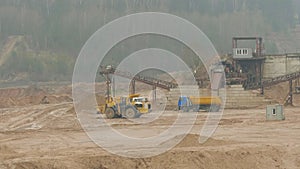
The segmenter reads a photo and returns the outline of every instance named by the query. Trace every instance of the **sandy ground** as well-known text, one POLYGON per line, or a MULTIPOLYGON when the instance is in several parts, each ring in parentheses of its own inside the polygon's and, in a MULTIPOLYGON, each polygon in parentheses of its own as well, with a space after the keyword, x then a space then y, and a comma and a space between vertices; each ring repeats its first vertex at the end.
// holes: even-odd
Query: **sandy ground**
MULTIPOLYGON (((21 105, 7 106, 0 109, 0 169, 28 169, 36 168, 49 169, 55 168, 90 169, 102 169, 135 168, 142 169, 146 168, 150 169, 155 168, 190 168, 217 169, 221 168, 236 169, 251 169, 255 168, 268 169, 300 169, 300 111, 299 107, 285 107, 286 121, 265 121, 265 109, 259 109, 237 110, 229 109, 225 110, 223 117, 215 133, 208 141, 203 144, 198 143, 200 131, 208 114, 205 112, 198 112, 196 122, 190 133, 186 136, 182 142, 172 149, 165 153, 157 156, 146 158, 127 158, 114 155, 104 150, 91 141, 81 127, 73 108, 73 104, 68 99, 61 101, 59 95, 57 100, 53 99, 52 103, 43 105, 37 104, 21 105)), ((156 120, 150 123, 141 125, 137 125, 125 119, 117 119, 107 120, 107 124, 124 133, 132 128, 141 137, 145 137, 152 133, 159 133, 163 131, 173 123, 177 116, 178 112, 169 111, 164 113, 156 120)), ((152 151, 153 147, 144 146, 145 151, 152 151)), ((141 120, 145 120, 151 116, 141 116, 141 120)), ((189 118, 189 114, 185 112, 184 116, 189 118)), ((101 117, 95 113, 95 117, 101 117)), ((101 129, 101 125, 99 125, 97 129, 101 129)), ((122 149, 122 143, 120 143, 120 149, 122 149)))

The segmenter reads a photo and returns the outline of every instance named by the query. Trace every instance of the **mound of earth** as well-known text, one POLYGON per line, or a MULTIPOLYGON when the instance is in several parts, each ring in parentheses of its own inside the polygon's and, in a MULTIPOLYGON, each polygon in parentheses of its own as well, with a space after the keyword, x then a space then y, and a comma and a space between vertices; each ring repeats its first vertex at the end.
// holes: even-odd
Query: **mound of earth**
POLYGON ((206 139, 208 140, 204 143, 200 143, 199 140, 200 136, 196 134, 190 134, 186 135, 184 139, 176 146, 179 147, 189 147, 193 146, 197 147, 206 146, 214 146, 219 145, 217 146, 232 144, 235 142, 226 141, 222 140, 217 140, 212 138, 206 139))
MULTIPOLYGON (((63 86, 59 89, 36 87, 32 86, 27 88, 13 88, 1 90, 0 99, 6 99, 6 108, 0 108, 0 169, 30 169, 34 168, 51 169, 69 168, 76 169, 117 169, 121 168, 154 169, 166 168, 207 169, 230 169, 234 168, 239 169, 279 169, 300 168, 299 132, 300 116, 299 109, 295 107, 285 108, 286 121, 265 121, 265 109, 252 109, 246 110, 226 109, 222 119, 215 133, 203 144, 199 143, 199 134, 187 134, 179 144, 172 149, 160 155, 147 158, 128 158, 111 154, 93 142, 84 131, 80 125, 73 107, 73 103, 64 101, 68 100, 70 87, 66 87, 66 94, 63 86), (48 98, 49 104, 41 104, 36 101, 46 94, 48 98), (5 95, 11 96, 8 100, 5 95), (56 101, 61 103, 50 103, 56 101)), ((152 133, 156 134, 164 131, 177 117, 177 111, 167 111, 161 118, 148 125, 121 125, 116 129, 125 133, 131 129, 138 136, 145 137, 152 133)), ((199 111, 197 120, 190 133, 199 133, 206 115, 199 111)), ((128 124, 126 119, 110 119, 106 122, 111 125, 116 124, 128 124)), ((154 146, 144 145, 139 149, 143 152, 155 152, 154 146)), ((97 124, 91 129, 95 130, 107 130, 103 125, 97 124)), ((173 143, 184 135, 180 135, 161 144, 173 143)), ((122 149, 126 143, 121 142, 115 148, 121 151, 129 151, 122 149)), ((90 102, 88 98, 90 93, 87 93, 84 104, 90 102)), ((97 117, 96 111, 91 117, 97 117)), ((109 133, 102 137, 110 137, 109 133)), ((183 116, 189 118, 188 113, 183 116)), ((100 96, 99 101, 104 100, 100 96)), ((184 127, 187 124, 180 124, 184 127)), ((177 130, 174 130, 175 135, 177 130)))
POLYGON ((170 151, 161 155, 149 158, 142 158, 138 159, 128 158, 111 155, 89 155, 91 156, 81 155, 77 156, 73 155, 69 157, 61 157, 56 159, 42 158, 37 158, 26 161, 16 161, 13 165, 16 169, 31 168, 67 168, 80 169, 84 168, 89 169, 108 169, 131 168, 142 169, 149 168, 147 169, 176 168, 183 168, 190 169, 194 168, 201 169, 230 169, 234 168, 245 169, 261 168, 268 169, 282 168, 281 165, 282 162, 281 157, 283 154, 280 150, 274 147, 262 147, 252 148, 234 147, 236 148, 220 151, 222 150, 184 151, 180 151, 176 150, 170 151))
MULTIPOLYGON (((282 82, 284 83, 277 84, 277 85, 266 88, 265 89, 265 95, 270 98, 271 98, 281 104, 284 104, 285 102, 285 100, 289 92, 289 82, 282 82)), ((294 94, 293 96, 294 101, 294 105, 299 106, 300 106, 300 94, 294 94)))
POLYGON ((8 88, 0 89, 0 108, 7 108, 19 106, 38 105, 43 103, 42 100, 46 98, 47 100, 47 104, 51 103, 52 104, 56 104, 64 102, 71 102, 72 100, 71 96, 70 95, 60 94, 51 93, 45 90, 35 86, 30 86, 26 88, 8 88))
POLYGON ((60 129, 69 130, 82 130, 76 116, 73 106, 73 104, 69 103, 61 103, 63 104, 40 105, 32 106, 25 109, 17 108, 11 108, 0 111, 1 115, 0 123, 2 123, 0 129, 7 131, 33 131, 42 129, 45 130, 56 130, 60 129))

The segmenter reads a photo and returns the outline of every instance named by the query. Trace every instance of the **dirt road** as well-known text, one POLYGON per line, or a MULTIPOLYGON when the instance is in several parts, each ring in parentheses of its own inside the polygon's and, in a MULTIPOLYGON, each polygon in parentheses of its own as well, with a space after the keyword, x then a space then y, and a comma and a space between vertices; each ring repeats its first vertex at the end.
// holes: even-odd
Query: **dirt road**
MULTIPOLYGON (((199 132, 205 120, 207 113, 199 111, 196 123, 191 132, 181 143, 171 150, 163 154, 149 158, 126 158, 111 154, 105 151, 92 142, 82 129, 72 108, 72 103, 59 103, 61 104, 38 105, 16 107, 0 109, 0 168, 7 169, 14 168, 19 169, 28 168, 70 168, 75 169, 88 168, 92 169, 121 168, 194 168, 216 169, 221 168, 251 169, 255 168, 270 169, 278 168, 295 169, 300 168, 300 108, 285 108, 286 120, 278 122, 266 122, 264 109, 238 110, 226 110, 220 123, 218 128, 212 138, 204 144, 198 143, 199 136, 199 132)), ((158 119, 148 124, 142 125, 135 125, 131 122, 125 119, 118 119, 108 120, 108 124, 121 132, 125 133, 129 129, 134 129, 142 137, 150 133, 157 133, 161 132, 170 126, 174 121, 178 112, 170 112, 165 113, 158 119)), ((145 151, 152 151, 151 147, 147 147, 145 151)))

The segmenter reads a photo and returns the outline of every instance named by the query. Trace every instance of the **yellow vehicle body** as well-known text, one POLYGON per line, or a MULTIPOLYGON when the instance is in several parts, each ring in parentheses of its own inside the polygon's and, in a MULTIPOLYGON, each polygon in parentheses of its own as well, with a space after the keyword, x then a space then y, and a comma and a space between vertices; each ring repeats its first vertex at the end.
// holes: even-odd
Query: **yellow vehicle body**
POLYGON ((221 99, 219 98, 221 97, 211 96, 199 97, 195 97, 191 96, 190 99, 192 103, 192 104, 197 105, 219 105, 219 107, 222 103, 221 99))
POLYGON ((139 96, 141 95, 139 94, 133 94, 129 96, 130 103, 137 108, 138 111, 143 114, 148 113, 151 111, 151 104, 148 100, 147 98, 139 96))
POLYGON ((178 110, 189 111, 199 111, 200 109, 212 112, 218 112, 221 107, 222 103, 222 101, 220 97, 216 96, 203 96, 199 97, 191 96, 180 96, 178 102, 178 110))
POLYGON ((148 100, 148 99, 144 97, 140 97, 140 94, 132 94, 134 95, 130 95, 127 97, 119 97, 113 98, 111 97, 106 99, 106 101, 105 105, 101 105, 97 108, 100 113, 105 113, 107 117, 108 118, 123 117, 130 118, 134 118, 138 117, 143 114, 148 113, 151 111, 151 104, 148 100))

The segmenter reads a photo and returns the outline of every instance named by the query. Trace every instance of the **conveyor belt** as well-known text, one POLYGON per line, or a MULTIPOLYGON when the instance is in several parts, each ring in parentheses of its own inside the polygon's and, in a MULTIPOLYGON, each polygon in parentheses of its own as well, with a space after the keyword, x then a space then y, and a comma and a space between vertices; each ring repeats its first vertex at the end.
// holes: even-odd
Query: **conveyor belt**
POLYGON ((163 80, 150 77, 148 77, 140 75, 133 75, 129 72, 122 71, 114 68, 110 66, 108 68, 107 66, 105 67, 101 66, 101 69, 100 74, 113 74, 122 77, 134 80, 140 82, 157 87, 164 89, 169 90, 172 88, 174 88, 178 87, 178 84, 173 82, 165 81, 163 80))
POLYGON ((247 83, 247 81, 244 85, 245 89, 247 90, 251 90, 258 89, 262 87, 266 87, 275 85, 280 83, 285 82, 292 80, 294 80, 298 78, 300 78, 300 71, 298 72, 296 72, 280 76, 270 79, 264 80, 263 79, 262 84, 256 83, 247 83))

